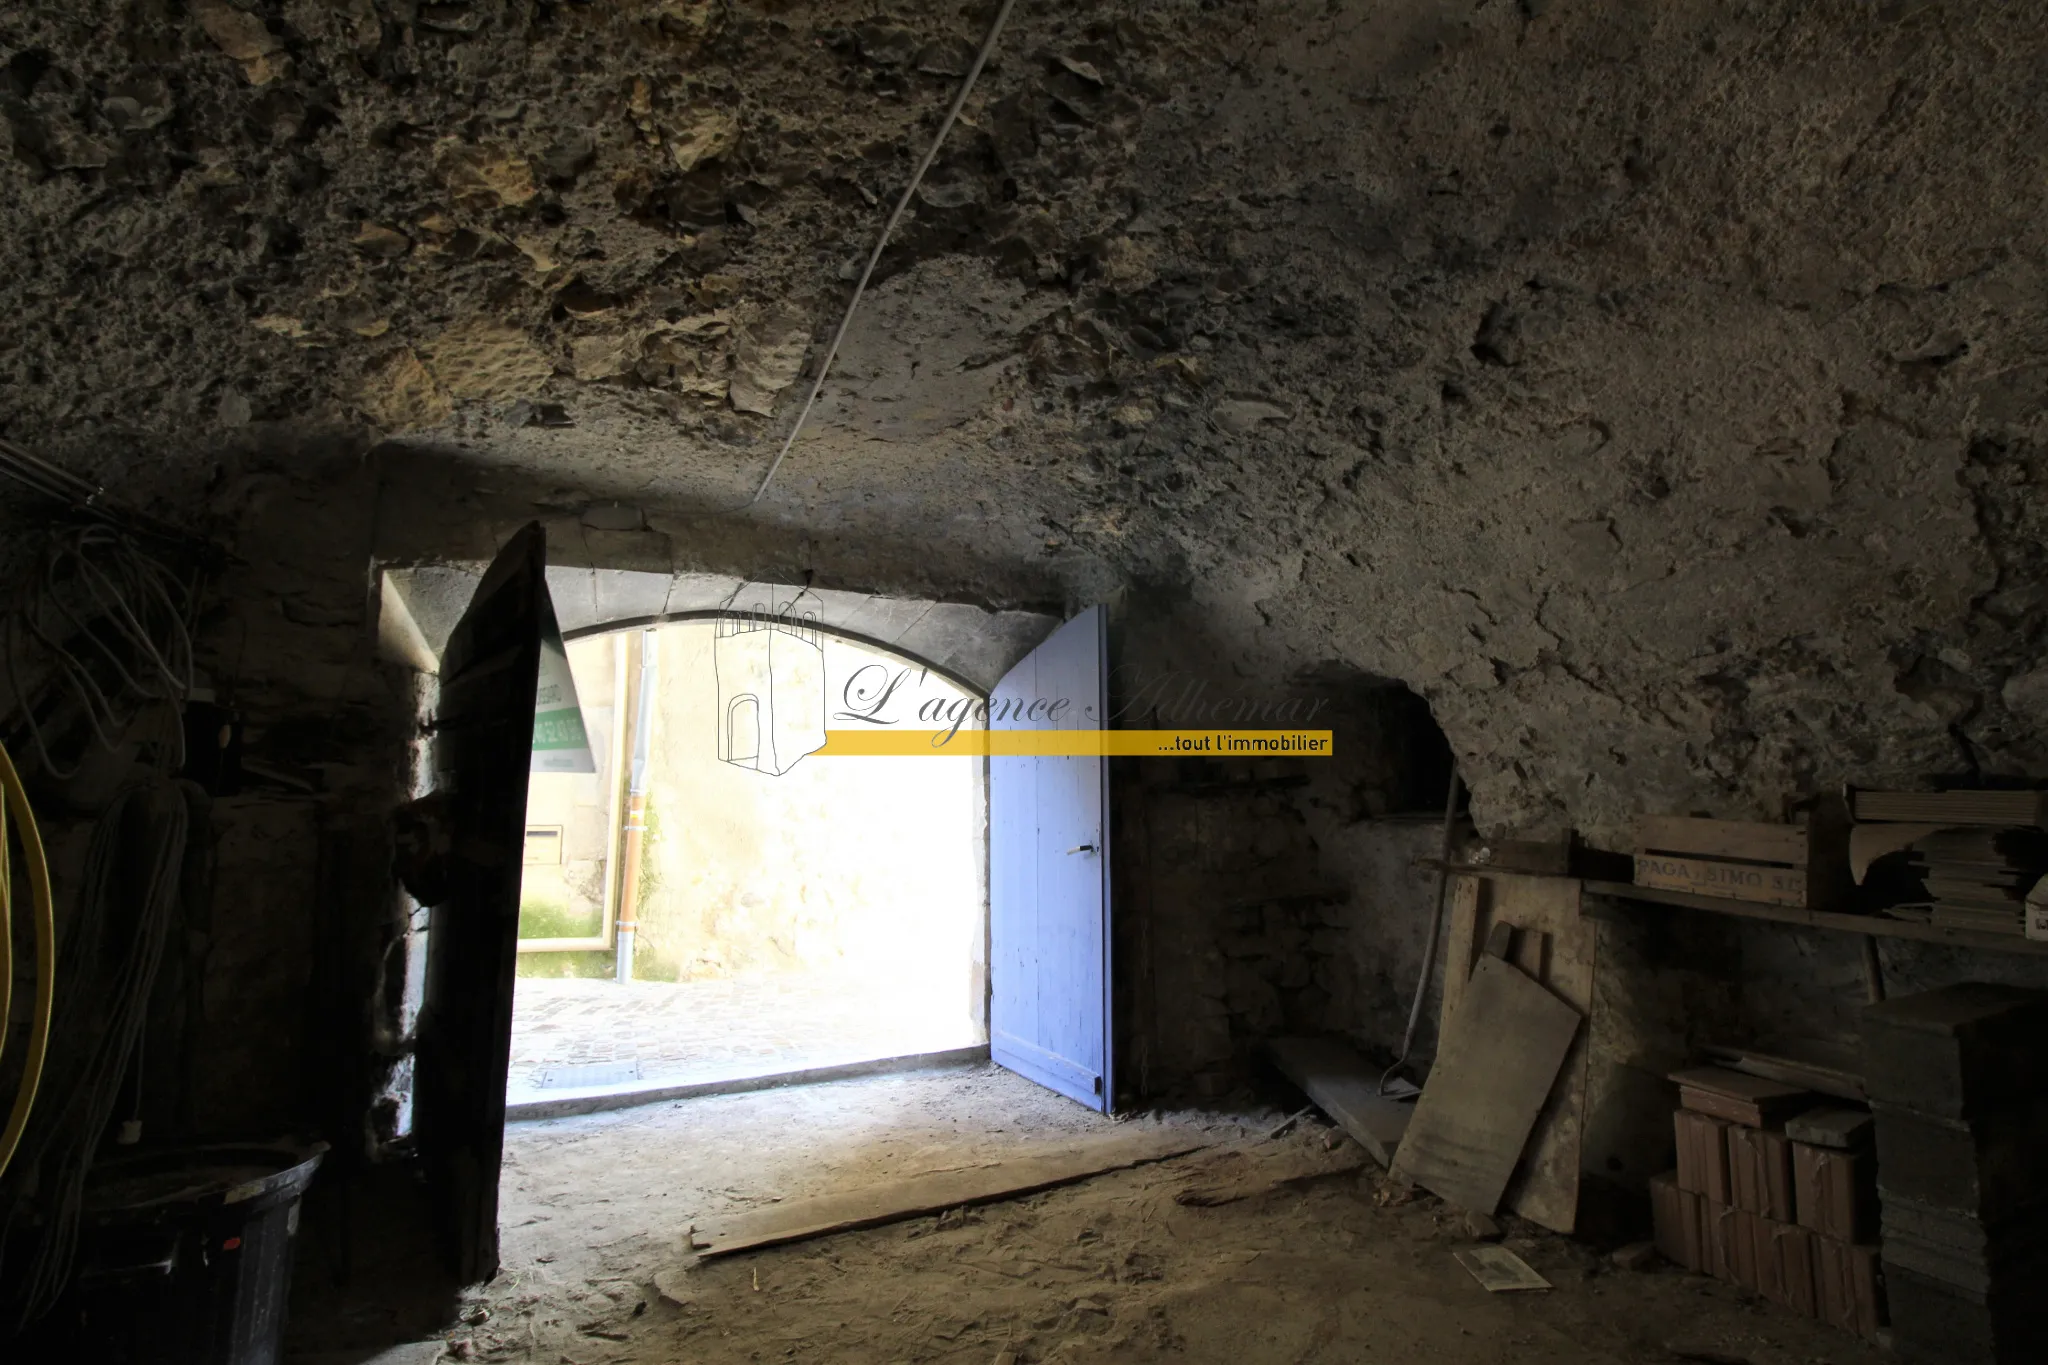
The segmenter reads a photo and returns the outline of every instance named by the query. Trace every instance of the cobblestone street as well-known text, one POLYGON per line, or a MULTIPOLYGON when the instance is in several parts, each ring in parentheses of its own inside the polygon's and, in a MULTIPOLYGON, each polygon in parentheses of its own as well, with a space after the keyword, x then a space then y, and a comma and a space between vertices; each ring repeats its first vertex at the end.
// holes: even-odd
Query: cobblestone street
POLYGON ((651 1086, 717 1081, 969 1046, 984 1041, 980 1029, 955 1002, 923 1000, 892 982, 879 986, 840 976, 790 975, 681 983, 635 982, 625 986, 605 980, 522 978, 517 982, 509 1094, 515 1101, 576 1087, 615 1084, 634 1079, 628 1068, 637 1062, 639 1082, 651 1086))

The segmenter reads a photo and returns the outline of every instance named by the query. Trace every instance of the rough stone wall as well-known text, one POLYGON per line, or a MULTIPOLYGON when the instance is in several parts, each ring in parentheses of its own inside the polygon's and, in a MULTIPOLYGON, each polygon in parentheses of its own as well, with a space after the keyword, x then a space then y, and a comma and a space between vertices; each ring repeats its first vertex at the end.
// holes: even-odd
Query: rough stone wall
MULTIPOLYGON (((1618 830, 1643 810, 1766 816, 1796 786, 2039 773, 2048 755, 2040 482, 2048 476, 2043 278, 2048 38, 2027 6, 1398 0, 1384 5, 1116 0, 1026 4, 884 271, 815 428, 758 507, 739 511, 786 428, 857 262, 946 96, 986 9, 694 0, 89 3, 0 12, 0 105, 12 134, 0 219, 18 267, 0 280, 5 433, 172 506, 333 529, 314 486, 326 455, 380 431, 452 492, 379 507, 424 545, 488 537, 487 484, 519 485, 526 510, 574 528, 593 563, 693 563, 1002 604, 1165 597, 1215 673, 1277 683, 1335 669, 1400 680, 1426 697, 1458 756, 1486 831, 1618 830), (221 445, 273 450, 275 475, 207 487, 221 445)), ((260 753, 351 791, 392 786, 386 722, 405 708, 343 643, 361 606, 360 557, 275 531, 228 591, 261 624, 212 642, 221 676, 244 674, 260 753)))
MULTIPOLYGON (((219 796, 194 837, 203 841, 204 894, 190 899, 164 971, 183 999, 153 1023, 148 1055, 161 1116, 183 1136, 260 1138, 321 1130, 347 1158, 362 1149, 356 1135, 393 1041, 377 985, 389 941, 405 927, 389 878, 385 823, 408 783, 415 699, 409 678, 376 662, 366 609, 370 484, 359 450, 291 445, 285 453, 244 442, 221 451, 212 487, 194 490, 183 519, 212 533, 228 558, 206 578, 194 643, 200 682, 242 720, 244 767, 239 791, 219 796)), ((30 774, 48 815, 60 903, 76 895, 94 813, 30 774)), ((32 548, 40 513, 25 506, 14 544, 32 548)), ((110 770, 99 785, 110 795, 121 775, 110 770)))
POLYGON ((1296 778, 1269 765, 1199 760, 1131 761, 1112 785, 1112 855, 1119 910, 1115 958, 1125 1011, 1118 1031, 1127 1065, 1118 1085, 1123 1098, 1184 1090, 1215 1097, 1242 1083, 1259 1040, 1318 1028, 1328 999, 1317 972, 1318 946, 1335 896, 1319 883, 1314 845, 1279 784, 1296 778))
MULTIPOLYGON (((1329 997, 1323 1027, 1352 1035, 1367 1053, 1391 1060, 1398 1053, 1423 962, 1435 908, 1437 874, 1424 864, 1438 858, 1442 831, 1436 823, 1369 821, 1317 833, 1326 877, 1348 891, 1343 913, 1326 926, 1323 962, 1318 966, 1329 997)), ((1435 1058, 1442 993, 1442 952, 1448 933, 1448 912, 1408 1061, 1425 1069, 1435 1058)))
MULTIPOLYGON (((1264 1040, 1298 1034, 1347 1035, 1365 1055, 1390 1063, 1399 1049, 1433 908, 1434 873, 1415 864, 1435 856, 1439 830, 1425 825, 1365 823, 1320 832, 1299 806, 1300 766, 1185 761, 1171 766, 1146 762, 1116 789, 1117 854, 1127 860, 1118 905, 1122 983, 1129 1003, 1122 1034, 1134 1074, 1124 1077, 1131 1096, 1180 1092, 1217 1095, 1245 1083, 1264 1040)), ((1435 1054, 1441 975, 1434 973, 1411 1061, 1425 1070, 1435 1054)))
POLYGON ((1485 824, 1612 828, 1644 808, 1773 811, 1780 791, 1803 781, 1882 780, 2025 763, 2036 722, 2023 706, 2039 620, 2006 603, 2024 487, 2040 413, 2039 226, 2025 206, 2040 173, 2039 94, 1998 49, 2008 16, 1943 6, 1888 14, 1835 6, 1552 7, 1543 14, 1406 6, 1277 41, 1257 90, 1228 91, 1141 164, 1152 186, 1222 174, 1236 189, 1205 216, 1268 309, 1266 329, 1232 328, 1258 390, 1299 418, 1258 442, 1263 461, 1301 460, 1301 512, 1268 543, 1293 580, 1259 605, 1279 634, 1344 639, 1348 658, 1425 690, 1471 776, 1485 824), (1352 115, 1334 118, 1331 89, 1345 90, 1352 115))
MULTIPOLYGON (((897 247, 822 425, 765 504, 735 524, 782 536, 913 535, 931 558, 1047 574, 1074 592, 1128 581, 1180 583, 1221 620, 1234 647, 1296 668, 1337 660, 1423 691, 1463 759, 1487 827, 1614 829, 1643 808, 1762 813, 1801 783, 2020 772, 2048 756, 2034 480, 2042 475, 2042 255, 2043 33, 2024 7, 1815 5, 1211 4, 1026 4, 897 247)), ((424 432, 581 488, 716 510, 744 497, 796 402, 804 341, 825 335, 858 258, 960 66, 983 12, 774 2, 198 4, 15 5, 0 21, 12 146, 1 224, 21 266, 7 279, 9 433, 117 469, 147 449, 181 462, 245 423, 424 432)))
MULTIPOLYGON (((1112 844, 1120 935, 1116 943, 1129 1063, 1123 1083, 1135 1093, 1191 1089, 1214 1094, 1244 1082, 1262 1039, 1299 1033, 1348 1035, 1368 1054, 1390 1062, 1400 1046, 1434 908, 1435 873, 1420 863, 1441 851, 1441 814, 1415 819, 1417 810, 1442 809, 1448 777, 1443 738, 1414 694, 1386 681, 1328 669, 1290 682, 1220 656, 1206 616, 1171 598, 1133 594, 1113 613, 1113 712, 1131 728, 1288 728, 1281 715, 1335 735, 1331 758, 1125 760, 1113 765, 1112 844), (1295 709, 1242 713, 1244 704, 1295 709)), ((1436 973, 1411 1058, 1424 1067, 1434 1057, 1440 974, 1436 973)))
POLYGON ((244 789, 215 805, 216 864, 194 1108, 202 1131, 248 1134, 317 1126, 348 1156, 360 1149, 369 1098, 395 1057, 382 971, 404 962, 390 944, 405 932, 404 906, 389 876, 388 815, 409 793, 417 698, 410 675, 376 660, 369 576, 373 476, 356 447, 312 451, 295 443, 284 452, 249 444, 227 451, 207 510, 234 559, 214 583, 200 641, 200 667, 244 723, 244 789))

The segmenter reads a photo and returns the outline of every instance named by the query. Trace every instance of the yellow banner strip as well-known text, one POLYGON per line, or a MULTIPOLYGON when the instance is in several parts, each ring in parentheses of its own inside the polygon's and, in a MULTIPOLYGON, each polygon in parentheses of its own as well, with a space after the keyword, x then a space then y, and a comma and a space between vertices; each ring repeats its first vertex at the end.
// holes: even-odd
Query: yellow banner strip
POLYGON ((1206 729, 1152 730, 918 730, 827 730, 827 743, 816 756, 948 756, 1045 757, 1068 756, 1140 757, 1329 757, 1333 751, 1331 730, 1228 730, 1206 729))

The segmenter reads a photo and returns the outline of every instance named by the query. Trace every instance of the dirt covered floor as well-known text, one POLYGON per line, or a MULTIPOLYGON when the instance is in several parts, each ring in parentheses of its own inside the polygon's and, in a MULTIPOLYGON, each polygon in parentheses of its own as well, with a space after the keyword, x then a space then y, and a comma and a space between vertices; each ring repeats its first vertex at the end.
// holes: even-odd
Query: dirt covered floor
MULTIPOLYGON (((1231 1113, 1149 1115, 1115 1125, 1001 1070, 987 1067, 880 1077, 513 1126, 504 1185, 504 1269, 494 1283, 463 1296, 439 1358, 583 1365, 766 1361, 901 1362, 1347 1362, 1746 1362, 1750 1365, 1875 1365, 1876 1350, 1699 1277, 1666 1268, 1625 1271, 1594 1249, 1510 1223, 1506 1244, 1555 1284, 1549 1294, 1488 1295, 1452 1255, 1472 1242, 1461 1215, 1428 1198, 1396 1197, 1347 1139, 1312 1115, 1276 1141, 1264 1137, 1285 1115, 1253 1106, 1231 1113), (1132 1124, 1201 1133, 1214 1145, 1202 1152, 1026 1198, 683 1268, 689 1228, 723 1212, 1053 1149, 1132 1124)), ((335 1354, 340 1319, 300 1317, 293 1332, 304 1360, 372 1359, 371 1351, 335 1354)))

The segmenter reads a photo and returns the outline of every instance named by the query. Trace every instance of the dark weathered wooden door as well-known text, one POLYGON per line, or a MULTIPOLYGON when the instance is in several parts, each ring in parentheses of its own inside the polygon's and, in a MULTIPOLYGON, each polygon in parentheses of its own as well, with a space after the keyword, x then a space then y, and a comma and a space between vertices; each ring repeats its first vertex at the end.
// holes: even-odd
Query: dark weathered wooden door
POLYGON ((449 1268, 465 1285, 490 1279, 498 1268, 498 1200, 515 977, 524 830, 543 622, 553 614, 545 582, 545 533, 537 522, 516 534, 493 562, 444 651, 433 743, 434 792, 448 830, 444 891, 431 910, 426 989, 419 1029, 416 1130, 449 1268))
MULTIPOLYGON (((1091 1108, 1108 1113, 1114 1100, 1111 1033, 1107 759, 1090 754, 1074 756, 1008 756, 989 759, 990 937, 990 1038, 992 1060, 1091 1108)), ((1101 730, 1107 728, 1107 612, 1097 605, 1064 625, 1005 676, 992 693, 991 730, 1101 730), (1033 701, 1066 703, 1045 719, 1026 718, 1033 701)))

